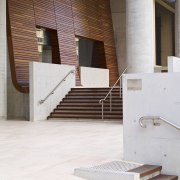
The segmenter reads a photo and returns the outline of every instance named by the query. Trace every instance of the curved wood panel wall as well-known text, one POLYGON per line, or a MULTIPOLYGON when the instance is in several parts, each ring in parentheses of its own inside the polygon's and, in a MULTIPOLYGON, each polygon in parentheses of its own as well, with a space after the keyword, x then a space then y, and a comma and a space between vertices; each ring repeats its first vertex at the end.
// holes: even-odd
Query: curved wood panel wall
POLYGON ((29 70, 28 63, 31 61, 38 61, 39 57, 38 55, 38 51, 36 35, 36 29, 33 2, 28 0, 9 0, 8 3, 9 18, 9 22, 6 24, 9 24, 8 33, 8 39, 10 59, 11 71, 13 82, 15 86, 18 90, 23 92, 27 91, 27 89, 29 82, 29 70))
MULTIPOLYGON (((36 34, 36 26, 38 26, 54 30, 57 30, 58 39, 57 43, 55 40, 56 48, 58 41, 59 46, 59 50, 55 49, 59 57, 57 62, 61 62, 63 64, 75 65, 78 70, 78 61, 76 55, 76 51, 75 36, 79 36, 95 40, 104 42, 104 48, 100 49, 105 50, 106 64, 107 67, 110 71, 110 84, 112 84, 118 79, 118 71, 113 34, 112 20, 111 16, 109 0, 101 0, 103 1, 95 0, 7 0, 8 14, 8 41, 11 66, 11 71, 14 85, 20 92, 27 92, 27 89, 29 81, 29 74, 28 65, 30 61, 39 61, 36 34)), ((77 72, 76 75, 77 82, 79 82, 79 77, 77 72)), ((55 53, 52 57, 56 57, 55 53)))

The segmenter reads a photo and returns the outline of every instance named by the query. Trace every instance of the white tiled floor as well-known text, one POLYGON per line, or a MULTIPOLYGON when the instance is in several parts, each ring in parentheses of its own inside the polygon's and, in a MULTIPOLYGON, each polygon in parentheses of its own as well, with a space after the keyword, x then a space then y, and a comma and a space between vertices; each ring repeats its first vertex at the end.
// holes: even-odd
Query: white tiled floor
POLYGON ((72 176, 74 168, 98 163, 111 160, 119 160, 122 158, 123 148, 123 130, 122 125, 114 122, 109 123, 99 122, 67 122, 53 121, 35 122, 37 123, 20 121, 0 121, 0 180, 64 180, 77 179, 72 176))

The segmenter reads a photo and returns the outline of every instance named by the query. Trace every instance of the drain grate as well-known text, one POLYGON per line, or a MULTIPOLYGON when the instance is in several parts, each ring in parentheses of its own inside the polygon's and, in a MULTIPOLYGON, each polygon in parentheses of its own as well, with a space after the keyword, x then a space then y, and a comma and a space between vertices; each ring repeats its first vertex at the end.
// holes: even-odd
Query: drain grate
POLYGON ((87 171, 102 172, 112 172, 110 173, 114 172, 118 173, 122 172, 126 172, 133 169, 141 166, 141 164, 134 163, 123 161, 112 161, 110 162, 109 162, 102 164, 94 166, 92 166, 84 168, 79 168, 77 169, 87 171))

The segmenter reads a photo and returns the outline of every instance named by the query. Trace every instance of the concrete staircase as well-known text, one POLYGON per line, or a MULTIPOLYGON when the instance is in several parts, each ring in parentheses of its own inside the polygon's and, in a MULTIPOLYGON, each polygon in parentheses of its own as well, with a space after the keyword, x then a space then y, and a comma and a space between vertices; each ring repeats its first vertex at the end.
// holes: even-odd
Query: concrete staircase
POLYGON ((177 180, 178 178, 177 176, 171 175, 167 175, 161 174, 162 166, 145 165, 141 166, 137 168, 133 169, 127 172, 136 173, 138 173, 140 178, 140 180, 177 180))
POLYGON ((82 178, 90 180, 178 180, 178 176, 161 174, 162 170, 162 166, 150 165, 145 165, 124 161, 111 161, 113 162, 108 162, 104 164, 100 164, 93 166, 81 168, 76 168, 74 171, 74 175, 75 175, 82 178))
MULTIPOLYGON (((108 92, 109 92, 110 88, 72 88, 71 90, 66 96, 57 106, 47 119, 51 119, 81 119, 94 119, 101 120, 102 118, 102 106, 103 105, 99 104, 99 100, 104 98, 108 92)), ((112 94, 112 110, 110 113, 110 98, 108 97, 106 101, 104 103, 104 120, 106 120, 121 121, 123 117, 122 106, 122 98, 120 98, 120 89, 116 87, 116 88, 113 89, 112 94)))

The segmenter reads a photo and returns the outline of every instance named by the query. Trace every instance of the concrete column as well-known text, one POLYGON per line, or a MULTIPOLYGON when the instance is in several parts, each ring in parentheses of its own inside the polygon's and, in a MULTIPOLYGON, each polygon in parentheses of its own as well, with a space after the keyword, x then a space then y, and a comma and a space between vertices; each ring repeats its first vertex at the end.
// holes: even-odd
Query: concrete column
POLYGON ((175 55, 178 57, 180 57, 180 0, 176 0, 175 7, 175 55))
POLYGON ((6 0, 0 0, 0 120, 6 119, 6 104, 7 100, 6 83, 6 69, 7 53, 6 36, 6 0))
POLYGON ((116 52, 118 60, 118 66, 119 74, 121 74, 127 66, 126 57, 126 0, 110 0, 111 6, 112 19, 113 21, 114 35, 116 46, 116 52))
POLYGON ((127 42, 126 46, 127 52, 126 58, 127 57, 128 72, 131 73, 153 72, 154 67, 155 63, 155 4, 154 0, 126 0, 126 25, 127 29, 126 38, 127 42))

